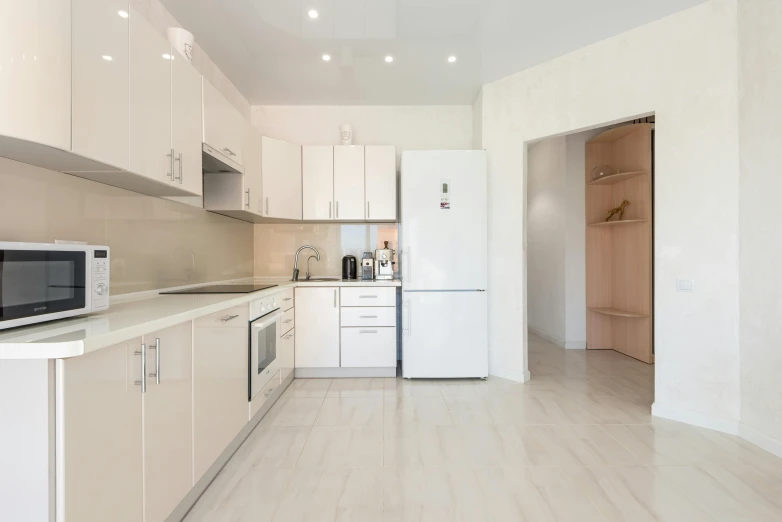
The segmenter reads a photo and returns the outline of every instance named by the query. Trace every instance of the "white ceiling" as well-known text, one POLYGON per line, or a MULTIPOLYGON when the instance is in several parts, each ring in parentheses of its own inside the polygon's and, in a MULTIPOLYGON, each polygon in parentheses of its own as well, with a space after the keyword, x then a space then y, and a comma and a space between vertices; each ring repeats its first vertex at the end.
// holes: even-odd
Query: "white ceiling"
POLYGON ((164 0, 164 4, 248 99, 251 104, 362 104, 385 105, 472 104, 481 85, 705 1, 702 0, 164 0), (308 18, 307 10, 315 8, 320 16, 315 20, 308 18), (450 54, 458 56, 456 64, 446 63, 450 54), (384 56, 392 54, 395 62, 386 65, 384 56), (325 52, 333 57, 329 63, 320 58, 325 52))

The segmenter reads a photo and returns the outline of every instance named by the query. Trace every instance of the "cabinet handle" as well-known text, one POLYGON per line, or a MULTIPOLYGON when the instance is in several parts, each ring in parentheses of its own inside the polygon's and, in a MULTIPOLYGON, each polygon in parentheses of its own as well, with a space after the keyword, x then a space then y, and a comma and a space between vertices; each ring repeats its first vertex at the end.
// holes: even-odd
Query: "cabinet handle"
POLYGON ((250 192, 250 188, 248 188, 245 192, 247 196, 247 200, 246 205, 247 209, 249 209, 251 208, 251 204, 250 200, 251 200, 250 192))
POLYGON ((170 172, 166 174, 171 180, 172 182, 175 181, 174 164, 175 159, 174 148, 170 149, 170 153, 165 156, 170 159, 169 160, 170 166, 170 172))
POLYGON ((336 218, 339 219, 339 203, 340 202, 336 201, 336 218))
POLYGON ((334 292, 334 308, 338 307, 337 306, 337 289, 335 289, 334 292))
POLYGON ((228 148, 224 148, 223 151, 224 152, 231 156, 236 156, 236 154, 228 148))
POLYGON ((367 219, 371 218, 370 217, 370 203, 371 202, 367 201, 367 219))
POLYGON ((362 334, 375 334, 379 332, 376 330, 359 330, 359 333, 362 334))
POLYGON ((269 198, 267 197, 265 198, 266 210, 266 214, 268 217, 269 213, 269 198))
POLYGON ((332 219, 332 203, 333 202, 329 201, 329 219, 332 219))
POLYGON ((379 296, 375 295, 360 295, 359 297, 360 299, 369 298, 376 298, 379 296))
POLYGON ((289 319, 282 322, 285 324, 289 323, 293 321, 293 319, 289 319))
POLYGON ((141 346, 141 351, 135 351, 134 354, 137 355, 141 355, 141 381, 135 381, 133 385, 141 385, 141 393, 146 393, 146 346, 143 342, 141 346))
POLYGON ((288 301, 292 300, 292 298, 283 298, 282 301, 288 301))
POLYGON ((221 321, 222 323, 226 323, 240 316, 237 314, 235 315, 233 315, 222 318, 221 321))
POLYGON ((180 185, 183 184, 183 153, 179 153, 179 179, 180 185))
POLYGON ((359 316, 360 319, 375 319, 379 316, 373 315, 369 316, 359 316))
POLYGON ((286 340, 291 338, 293 335, 294 334, 290 334, 284 337, 285 340, 286 338, 286 340))
POLYGON ((156 380, 156 384, 160 384, 160 346, 161 348, 160 338, 156 338, 156 343, 154 347, 156 351, 155 373, 150 373, 148 377, 154 377, 156 380))

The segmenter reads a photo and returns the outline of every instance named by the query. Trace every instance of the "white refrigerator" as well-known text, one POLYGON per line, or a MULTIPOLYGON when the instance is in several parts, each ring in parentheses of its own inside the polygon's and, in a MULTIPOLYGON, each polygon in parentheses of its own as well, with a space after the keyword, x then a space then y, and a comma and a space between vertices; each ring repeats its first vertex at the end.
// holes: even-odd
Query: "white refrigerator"
POLYGON ((485 151, 406 151, 402 153, 400 201, 401 205, 400 253, 402 288, 402 370, 404 378, 484 378, 488 376, 487 261, 487 157, 485 151))

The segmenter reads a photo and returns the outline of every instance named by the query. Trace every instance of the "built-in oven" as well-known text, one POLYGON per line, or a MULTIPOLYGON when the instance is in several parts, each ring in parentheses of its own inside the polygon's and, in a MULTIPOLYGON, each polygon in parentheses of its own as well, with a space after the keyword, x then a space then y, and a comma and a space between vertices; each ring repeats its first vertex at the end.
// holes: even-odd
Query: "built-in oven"
POLYGON ((109 247, 72 244, 51 244, 0 242, 0 330, 104 310, 109 307, 109 247))
POLYGON ((250 305, 250 331, 249 354, 249 400, 252 401, 264 388, 271 378, 275 376, 277 372, 276 364, 277 346, 280 330, 280 320, 283 315, 280 311, 276 296, 272 296, 253 301, 250 305))

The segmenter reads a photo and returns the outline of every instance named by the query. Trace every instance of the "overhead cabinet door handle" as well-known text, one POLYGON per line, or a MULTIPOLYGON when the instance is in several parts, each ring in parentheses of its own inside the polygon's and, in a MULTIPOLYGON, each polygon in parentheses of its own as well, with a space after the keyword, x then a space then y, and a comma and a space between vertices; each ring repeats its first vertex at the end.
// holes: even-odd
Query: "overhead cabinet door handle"
POLYGON ((156 352, 155 373, 150 373, 148 377, 154 377, 156 380, 156 384, 160 384, 160 349, 161 347, 160 338, 156 338, 156 343, 154 347, 156 352))
POLYGON ((142 343, 140 351, 135 351, 134 354, 141 356, 141 381, 135 381, 134 385, 141 385, 141 392, 144 393, 146 392, 146 344, 142 343))
POLYGON ((250 199, 251 200, 250 192, 250 188, 248 188, 245 192, 247 196, 247 199, 246 206, 249 210, 251 205, 250 199))
POLYGON ((172 148, 167 156, 169 158, 170 168, 170 172, 166 175, 173 181, 175 181, 174 159, 175 158, 174 149, 172 148))

